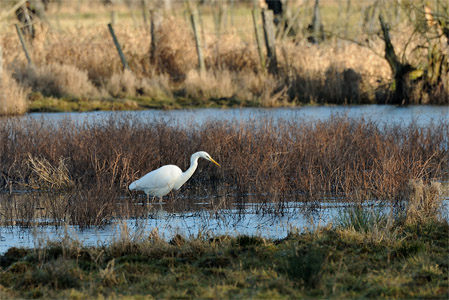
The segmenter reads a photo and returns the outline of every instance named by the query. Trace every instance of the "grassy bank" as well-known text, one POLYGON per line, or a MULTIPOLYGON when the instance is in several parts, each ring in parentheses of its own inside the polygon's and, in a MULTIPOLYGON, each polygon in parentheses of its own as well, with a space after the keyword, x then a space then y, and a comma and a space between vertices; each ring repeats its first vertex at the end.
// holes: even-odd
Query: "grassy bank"
POLYGON ((176 236, 169 242, 159 239, 156 230, 149 236, 131 236, 125 232, 110 245, 98 247, 84 247, 69 238, 60 242, 54 242, 34 250, 12 248, 0 258, 0 298, 66 298, 70 299, 137 298, 287 298, 420 298, 445 299, 449 296, 448 275, 448 242, 449 228, 447 222, 434 221, 406 225, 400 222, 390 223, 377 223, 365 226, 345 225, 341 222, 332 227, 318 229, 312 232, 290 234, 284 239, 274 240, 245 236, 200 236, 189 238, 176 236))

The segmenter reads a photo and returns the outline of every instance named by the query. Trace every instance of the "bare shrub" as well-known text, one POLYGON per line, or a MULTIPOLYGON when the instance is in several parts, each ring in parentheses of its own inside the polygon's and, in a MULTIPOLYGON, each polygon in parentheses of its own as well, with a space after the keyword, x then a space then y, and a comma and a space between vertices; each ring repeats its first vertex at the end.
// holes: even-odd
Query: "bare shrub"
POLYGON ((98 97, 99 95, 98 91, 89 80, 86 72, 80 70, 76 67, 71 65, 54 64, 50 64, 39 67, 29 66, 16 69, 13 76, 25 86, 31 88, 32 91, 39 92, 46 96, 59 97, 88 98, 98 97))
POLYGON ((6 72, 1 73, 0 84, 1 91, 0 98, 0 115, 16 115, 25 113, 27 109, 26 91, 6 72))

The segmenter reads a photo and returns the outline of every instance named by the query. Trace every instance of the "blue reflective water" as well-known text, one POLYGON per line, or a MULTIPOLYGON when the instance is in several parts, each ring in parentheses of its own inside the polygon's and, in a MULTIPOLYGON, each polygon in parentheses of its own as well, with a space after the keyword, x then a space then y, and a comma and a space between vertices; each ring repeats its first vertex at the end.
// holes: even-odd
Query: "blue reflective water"
POLYGON ((254 120, 268 118, 275 121, 281 119, 285 120, 308 121, 325 120, 333 116, 346 116, 349 118, 363 118, 368 121, 399 125, 408 125, 412 123, 420 126, 424 126, 443 119, 449 121, 449 106, 412 106, 402 107, 382 105, 366 105, 362 106, 313 106, 289 108, 243 108, 221 109, 196 109, 174 110, 165 111, 161 110, 130 111, 120 112, 103 111, 99 112, 73 113, 33 113, 20 117, 25 120, 41 120, 53 123, 68 119, 75 123, 81 123, 86 122, 94 124, 106 121, 110 118, 116 116, 122 117, 133 121, 140 122, 162 121, 168 124, 182 125, 194 123, 200 125, 205 122, 211 120, 231 120, 235 122, 244 122, 250 120, 254 120))
MULTIPOLYGON (((354 208, 347 203, 322 203, 321 208, 313 211, 304 210, 300 203, 292 203, 290 207, 284 210, 282 215, 267 213, 263 214, 250 207, 243 211, 236 209, 221 210, 213 214, 206 210, 194 212, 174 213, 168 213, 163 210, 150 214, 147 218, 119 220, 102 228, 93 228, 81 230, 75 226, 70 226, 56 228, 55 226, 38 226, 28 229, 23 229, 17 226, 7 227, 0 227, 0 254, 4 253, 11 247, 24 247, 28 248, 43 247, 49 241, 60 241, 69 238, 77 241, 86 246, 94 246, 105 245, 123 237, 134 239, 146 239, 156 229, 159 237, 169 241, 174 235, 179 234, 185 237, 207 236, 228 235, 253 235, 275 239, 285 238, 289 232, 294 231, 312 230, 316 228, 326 226, 333 222, 338 222, 338 217, 344 210, 354 208)), ((384 206, 380 202, 366 204, 365 208, 376 214, 380 213, 386 216, 391 212, 390 206, 384 206)), ((449 197, 442 202, 441 218, 449 221, 449 197)))

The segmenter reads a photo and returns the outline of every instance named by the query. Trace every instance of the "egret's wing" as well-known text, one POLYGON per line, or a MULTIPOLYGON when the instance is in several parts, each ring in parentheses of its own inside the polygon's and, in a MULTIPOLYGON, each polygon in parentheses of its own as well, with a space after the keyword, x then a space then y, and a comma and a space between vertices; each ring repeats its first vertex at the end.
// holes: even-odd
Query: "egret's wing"
POLYGON ((160 188, 169 186, 172 187, 174 183, 182 173, 182 171, 177 166, 173 165, 166 165, 150 173, 152 176, 151 180, 155 188, 160 188))
POLYGON ((162 194, 166 194, 172 189, 174 184, 179 177, 182 173, 181 169, 174 165, 166 165, 147 174, 137 181, 135 182, 139 189, 147 191, 154 195, 162 194), (168 192, 160 192, 163 190, 168 192))

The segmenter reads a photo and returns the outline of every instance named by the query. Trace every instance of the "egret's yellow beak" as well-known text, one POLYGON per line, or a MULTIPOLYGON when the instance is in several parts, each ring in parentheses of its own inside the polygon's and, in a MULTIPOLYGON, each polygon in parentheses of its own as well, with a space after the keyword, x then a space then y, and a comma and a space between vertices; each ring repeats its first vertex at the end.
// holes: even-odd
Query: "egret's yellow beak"
POLYGON ((213 159, 210 157, 209 156, 210 161, 217 165, 217 166, 221 167, 219 163, 218 163, 213 159))

